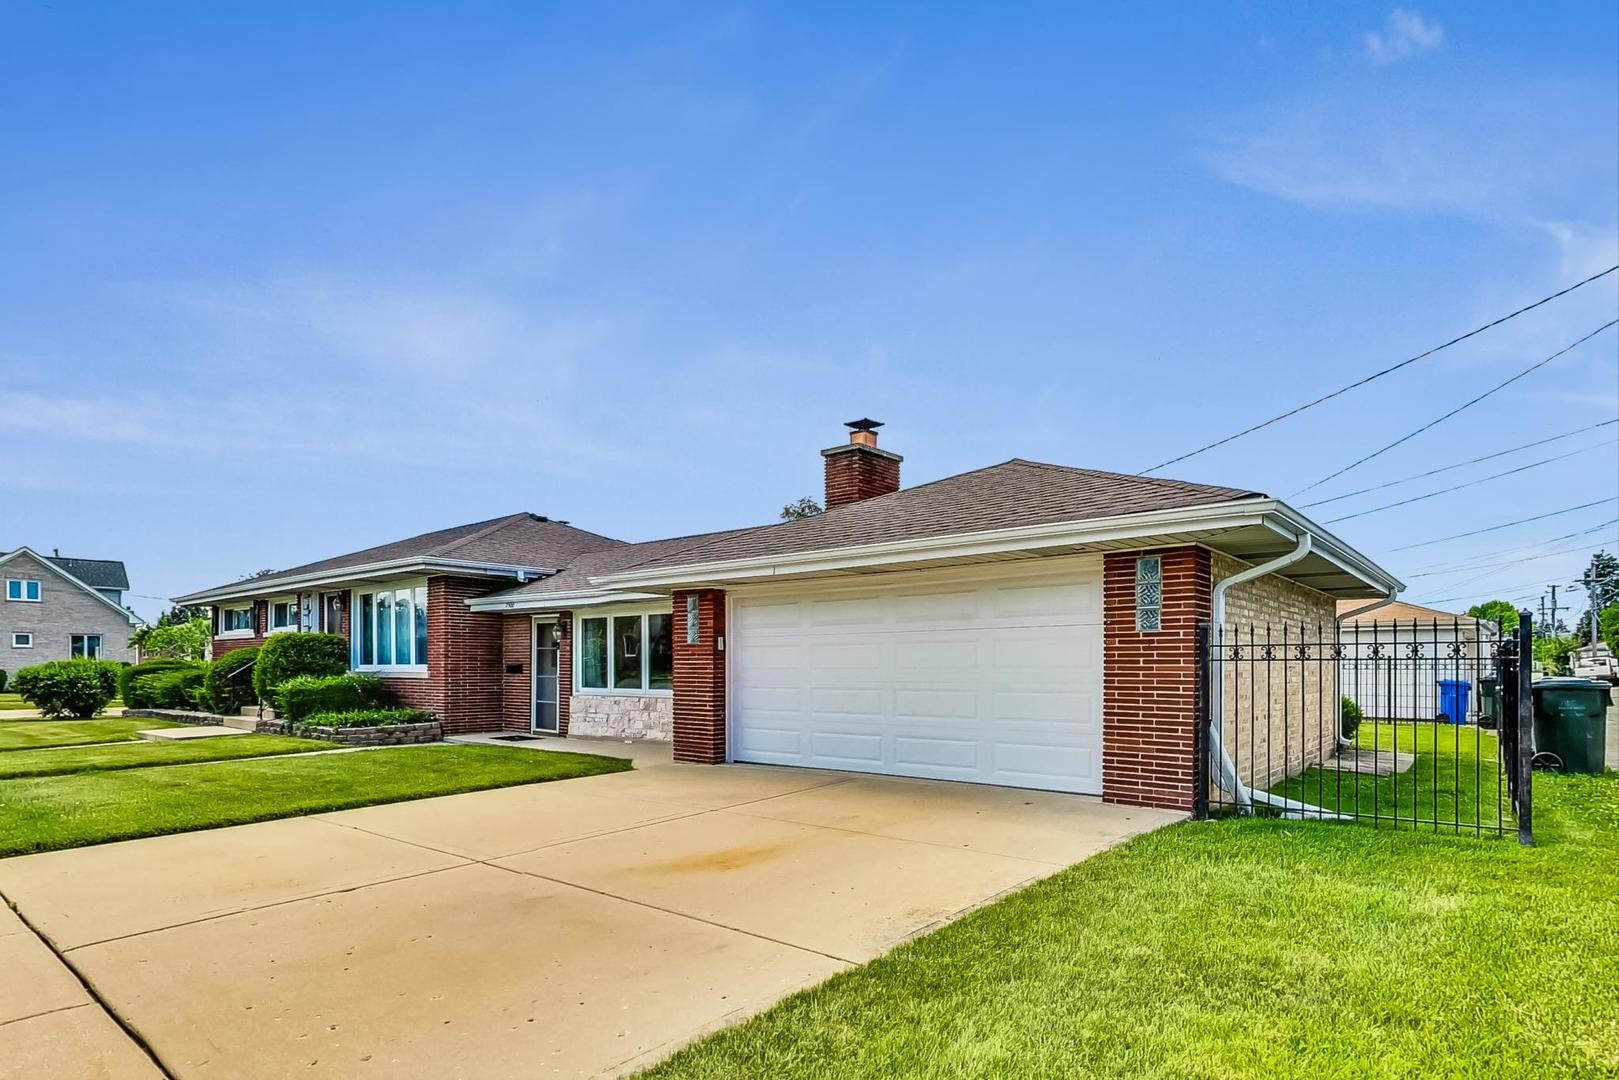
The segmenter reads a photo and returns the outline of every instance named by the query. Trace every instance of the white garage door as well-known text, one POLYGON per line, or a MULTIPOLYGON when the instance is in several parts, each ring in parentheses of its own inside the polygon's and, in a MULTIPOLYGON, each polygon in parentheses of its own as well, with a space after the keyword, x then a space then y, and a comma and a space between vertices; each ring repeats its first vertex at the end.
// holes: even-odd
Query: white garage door
POLYGON ((1088 793, 1101 793, 1102 653, 1100 559, 1085 558, 1033 571, 1022 564, 987 576, 984 570, 885 575, 893 583, 766 589, 734 594, 727 642, 730 683, 731 756, 739 761, 861 771, 1088 793))

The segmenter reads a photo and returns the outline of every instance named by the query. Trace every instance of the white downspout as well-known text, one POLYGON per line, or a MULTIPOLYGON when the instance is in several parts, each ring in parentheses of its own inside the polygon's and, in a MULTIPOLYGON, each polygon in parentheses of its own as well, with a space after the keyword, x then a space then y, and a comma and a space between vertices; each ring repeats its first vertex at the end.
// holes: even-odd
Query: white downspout
MULTIPOLYGON (((1209 749, 1217 783, 1232 794, 1237 805, 1244 813, 1252 813, 1253 803, 1258 803, 1283 809, 1290 816, 1346 820, 1346 816, 1306 803, 1250 788, 1241 782, 1235 764, 1224 746, 1223 663, 1211 663, 1209 749)), ((1213 588, 1212 605, 1213 639, 1216 646, 1223 643, 1226 593, 1234 586, 1265 576, 1305 558, 1312 550, 1313 536, 1306 531, 1298 535, 1296 549, 1271 561, 1256 565, 1220 581, 1213 588)))
MULTIPOLYGON (((1384 607, 1394 602, 1398 595, 1398 590, 1392 587, 1388 591, 1387 596, 1364 606, 1336 616, 1334 626, 1340 626, 1345 621, 1384 607)), ((1346 749, 1356 749, 1357 745, 1354 740, 1343 737, 1341 723, 1341 702, 1340 705, 1340 721, 1336 728, 1337 746, 1346 749)), ((1357 648, 1359 643, 1359 638, 1357 633, 1357 648)))

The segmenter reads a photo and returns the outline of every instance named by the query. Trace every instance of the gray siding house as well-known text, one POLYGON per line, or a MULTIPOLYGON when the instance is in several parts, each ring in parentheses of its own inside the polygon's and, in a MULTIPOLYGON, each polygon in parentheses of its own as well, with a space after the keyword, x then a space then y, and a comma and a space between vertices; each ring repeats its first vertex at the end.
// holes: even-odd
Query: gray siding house
POLYGON ((129 585, 124 565, 118 561, 43 556, 25 547, 0 555, 0 667, 13 674, 19 668, 49 660, 80 656, 133 662, 138 658, 128 642, 141 621, 122 607, 122 598, 129 585))

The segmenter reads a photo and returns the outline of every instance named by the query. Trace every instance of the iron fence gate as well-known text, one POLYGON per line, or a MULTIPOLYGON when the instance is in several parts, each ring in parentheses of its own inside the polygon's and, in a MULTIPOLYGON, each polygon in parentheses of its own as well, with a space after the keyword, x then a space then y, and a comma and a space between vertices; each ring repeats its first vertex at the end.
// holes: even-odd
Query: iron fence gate
POLYGON ((1532 802, 1530 692, 1531 627, 1526 612, 1517 630, 1503 637, 1491 622, 1467 618, 1341 622, 1333 624, 1229 624, 1218 630, 1201 624, 1195 794, 1196 814, 1256 812, 1319 820, 1359 820, 1382 826, 1498 836, 1516 827, 1524 843, 1530 840, 1532 802))

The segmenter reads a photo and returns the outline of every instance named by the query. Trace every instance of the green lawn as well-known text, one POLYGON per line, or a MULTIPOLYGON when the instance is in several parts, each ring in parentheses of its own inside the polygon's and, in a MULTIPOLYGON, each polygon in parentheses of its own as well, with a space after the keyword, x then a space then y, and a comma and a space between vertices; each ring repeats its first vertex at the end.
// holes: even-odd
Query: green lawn
POLYGON ((225 761, 205 765, 144 768, 0 781, 0 857, 434 796, 627 770, 628 760, 591 755, 488 746, 439 744, 360 751, 354 753, 225 761))
POLYGON ((0 780, 28 777, 69 775, 77 773, 261 757, 333 749, 333 743, 291 737, 249 734, 177 741, 156 742, 140 741, 107 746, 15 751, 0 755, 0 780))
POLYGON ((1357 813, 1375 822, 1433 829, 1432 821, 1456 824, 1516 828, 1499 765, 1499 748, 1496 733, 1465 725, 1438 724, 1431 721, 1365 722, 1355 735, 1361 748, 1417 753, 1412 768, 1388 778, 1312 768, 1270 790, 1328 809, 1357 813))
POLYGON ((687 1048, 647 1073, 652 1077, 1068 1078, 1073 1077, 1488 1077, 1615 1076, 1619 1061, 1619 772, 1596 777, 1536 775, 1537 847, 1522 848, 1514 841, 1276 819, 1227 819, 1171 826, 1098 856, 687 1048))
POLYGON ((135 731, 184 725, 173 721, 114 717, 104 717, 90 720, 0 720, 0 752, 136 740, 135 731))

